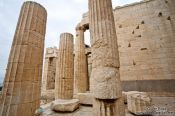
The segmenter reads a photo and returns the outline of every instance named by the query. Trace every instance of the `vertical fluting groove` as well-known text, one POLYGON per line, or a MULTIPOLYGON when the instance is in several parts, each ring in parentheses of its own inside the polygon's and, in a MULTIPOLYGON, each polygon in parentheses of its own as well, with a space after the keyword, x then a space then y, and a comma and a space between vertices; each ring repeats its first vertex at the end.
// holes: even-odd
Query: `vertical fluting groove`
MULTIPOLYGON (((19 51, 19 58, 21 54, 21 49, 22 51, 21 47, 22 47, 24 46, 20 46, 20 50, 19 49, 20 53, 19 51)), ((17 70, 19 65, 16 67, 15 75, 18 75, 16 74, 17 72, 17 70)), ((8 113, 6 114, 9 114, 10 106, 8 108, 8 113)), ((11 91, 14 91, 14 84, 16 83, 13 83, 13 89, 12 87, 13 90, 11 91)), ((10 102, 10 104, 13 96, 11 95, 10 102)), ((21 36, 20 45, 22 42, 22 38, 21 36)), ((28 16, 29 9, 28 7, 27 12, 28 10, 27 14, 28 16)), ((21 62, 19 60, 21 59, 18 58, 18 62, 21 62)), ((26 20, 28 19, 26 18, 25 22, 28 22, 26 20)), ((16 78, 16 76, 14 79, 15 82, 16 78)), ((12 92, 12 94, 13 94, 13 93, 12 92)))
POLYGON ((62 33, 60 36, 60 42, 59 46, 58 59, 56 67, 55 90, 55 95, 56 99, 72 99, 73 97, 73 35, 68 33, 62 33), (70 87, 70 91, 69 89, 70 87))
POLYGON ((93 107, 94 116, 124 116, 124 107, 123 107, 119 109, 119 106, 123 106, 123 102, 118 102, 120 101, 122 97, 119 73, 119 57, 116 32, 115 31, 115 24, 113 15, 112 4, 111 0, 89 0, 89 9, 90 31, 91 38, 92 52, 92 69, 91 78, 93 79, 92 83, 93 87, 92 90, 93 94, 96 99, 94 100, 93 107))
POLYGON ((74 63, 74 83, 75 81, 74 86, 74 94, 81 93, 85 93, 87 90, 88 84, 87 86, 88 82, 87 71, 86 66, 87 64, 85 51, 84 36, 85 27, 84 27, 79 23, 76 28, 76 32, 75 45, 74 54, 75 52, 74 63))
MULTIPOLYGON (((113 12, 110 11, 107 15, 107 12, 109 12, 109 10, 108 9, 104 9, 99 6, 106 5, 105 7, 109 7, 111 6, 109 2, 110 1, 101 1, 97 0, 95 5, 93 5, 97 7, 98 8, 93 8, 91 9, 97 12, 96 14, 97 16, 92 19, 94 21, 91 26, 93 27, 94 25, 94 29, 90 31, 95 35, 92 38, 92 46, 96 47, 101 46, 103 47, 106 46, 111 49, 107 49, 105 50, 109 52, 108 55, 103 56, 103 54, 102 54, 98 56, 93 55, 92 58, 95 59, 100 59, 97 61, 95 60, 93 65, 94 67, 99 64, 100 64, 100 62, 106 62, 106 60, 110 61, 112 63, 110 64, 105 64, 107 65, 111 65, 111 64, 115 67, 119 67, 119 61, 112 61, 113 59, 117 59, 118 55, 116 55, 117 53, 113 51, 116 51, 115 48, 119 48, 117 46, 116 38, 115 40, 116 33, 115 30, 111 30, 110 28, 112 27, 113 29, 115 25, 113 18, 113 12), (103 20, 100 20, 100 16, 101 18, 103 20), (102 21, 105 19, 107 21, 102 21), (109 54, 109 53, 113 53, 114 54, 109 54), (95 23, 96 25, 93 24, 95 23), (98 26, 99 28, 96 27, 98 26), (96 64, 97 62, 98 64, 96 64), (103 12, 100 12, 101 11, 103 12), (114 39, 111 39, 112 38, 114 39), (103 57, 105 58, 102 58, 103 57)), ((92 12, 94 11, 89 11, 92 12)))
MULTIPOLYGON (((7 115, 9 115, 10 105, 8 107, 7 110, 5 110, 6 112, 5 112, 7 115)), ((11 93, 10 100, 9 100, 11 104, 11 100, 13 96, 12 95, 13 93, 11 93)), ((22 50, 20 48, 22 47, 20 46, 20 48, 19 48, 19 54, 18 57, 20 56, 20 51, 22 50)), ((15 75, 16 75, 16 72, 18 67, 16 67, 12 69, 16 69, 15 71, 15 75)), ((14 80, 12 80, 12 82, 15 81, 15 77, 12 76, 12 79, 14 79, 14 80)), ((12 86, 13 86, 13 87, 10 88, 12 89, 13 92, 13 89, 14 89, 14 83, 12 83, 13 84, 12 86)), ((4 98, 4 102, 6 102, 6 98, 4 98)), ((17 46, 14 47, 15 50, 17 46)), ((12 73, 10 73, 10 77, 12 73)), ((22 37, 19 40, 21 40, 22 37)), ((19 58, 18 58, 18 61, 19 61, 19 58)), ((28 10, 28 7, 27 10, 28 10)), ((4 103, 3 104, 4 105, 4 103)), ((21 42, 21 41, 20 41, 21 42)), ((18 49, 17 49, 18 50, 18 49)), ((15 55, 15 54, 14 54, 15 55)), ((14 57, 15 58, 15 57, 14 57)), ((14 66, 14 65, 13 65, 14 66)), ((16 65, 15 66, 16 66, 16 65)), ((10 79, 10 78, 9 78, 10 79)), ((9 87, 9 86, 8 86, 9 87)), ((8 89, 7 90, 8 90, 8 89)), ((8 91, 7 91, 8 92, 8 91)), ((6 97, 6 96, 5 96, 6 97)))
MULTIPOLYGON (((39 107, 39 102, 40 96, 37 96, 41 93, 37 93, 36 98, 33 98, 31 94, 34 94, 35 89, 34 91, 33 87, 35 86, 37 91, 40 89, 39 86, 41 80, 37 77, 37 79, 33 78, 32 74, 35 73, 35 70, 39 70, 39 66, 41 62, 43 55, 36 58, 31 60, 29 64, 27 60, 26 61, 28 55, 30 55, 29 49, 34 48, 37 50, 30 53, 37 57, 38 55, 37 53, 41 54, 42 49, 44 49, 44 46, 37 43, 37 39, 44 39, 45 33, 41 34, 39 33, 38 28, 42 28, 42 30, 45 30, 46 20, 46 15, 41 18, 45 18, 42 22, 43 26, 39 25, 35 27, 35 32, 32 32, 32 24, 34 19, 32 18, 35 17, 38 22, 40 17, 36 16, 34 16, 34 6, 36 9, 36 7, 41 6, 34 2, 24 2, 24 3, 21 9, 20 16, 18 19, 18 21, 10 53, 4 82, 4 86, 2 94, 2 105, 0 113, 3 116, 9 116, 25 115, 27 116, 34 115, 34 110, 39 107), (34 64, 32 63, 37 62, 33 60, 37 60, 39 64, 33 65, 34 64), (35 44, 31 44, 30 42, 31 41, 35 44), (36 83, 33 81, 37 80, 36 83), (30 36, 33 35, 33 37, 30 36)), ((44 8, 40 7, 40 11, 42 12, 46 12, 44 8)), ((36 76, 40 76, 42 75, 38 75, 36 76)))

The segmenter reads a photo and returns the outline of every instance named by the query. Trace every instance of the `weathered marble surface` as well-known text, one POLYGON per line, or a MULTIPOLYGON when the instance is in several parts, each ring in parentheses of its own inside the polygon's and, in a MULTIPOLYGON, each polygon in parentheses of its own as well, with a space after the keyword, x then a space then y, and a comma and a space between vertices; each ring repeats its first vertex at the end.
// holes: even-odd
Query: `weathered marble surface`
POLYGON ((85 93, 88 89, 88 69, 87 64, 88 66, 85 52, 84 34, 84 33, 86 29, 85 27, 80 24, 78 24, 76 28, 76 33, 74 49, 74 55, 75 53, 74 60, 74 94, 81 93, 85 93))
POLYGON ((73 85, 74 81, 73 76, 74 72, 73 65, 74 61, 73 51, 73 35, 69 33, 62 33, 60 36, 60 41, 58 53, 58 59, 56 65, 56 69, 55 86, 55 99, 72 99, 73 97, 73 85))
POLYGON ((60 112, 72 112, 79 108, 79 104, 80 106, 79 101, 78 99, 62 100, 64 99, 58 99, 54 101, 50 104, 52 105, 50 106, 53 111, 60 112))
POLYGON ((92 105, 93 104, 93 100, 94 98, 92 94, 93 93, 77 93, 76 96, 76 98, 80 100, 80 104, 87 105, 92 105))
MULTIPOLYGON (((75 111, 71 113, 61 113, 55 112, 50 109, 50 104, 45 104, 47 105, 42 106, 44 113, 43 111, 42 116, 92 116, 92 110, 93 110, 92 106, 88 106, 80 105, 80 108, 75 111)), ((175 112, 175 103, 171 101, 175 101, 175 97, 151 97, 152 101, 152 105, 153 105, 158 108, 158 107, 161 108, 165 108, 168 110, 166 111, 175 112)), ((132 114, 128 111, 127 106, 126 104, 125 106, 126 116, 134 116, 134 114, 132 114)), ((153 115, 156 116, 161 116, 159 115, 153 115)))
POLYGON ((91 75, 92 81, 92 89, 93 95, 95 98, 93 102, 93 116, 124 116, 125 114, 123 103, 121 87, 120 81, 119 66, 120 68, 119 60, 119 56, 117 39, 115 27, 114 17, 112 7, 112 1, 110 0, 89 0, 89 23, 91 40, 92 62, 92 71, 91 75))
POLYGON ((46 26, 47 17, 47 13, 44 7, 41 5, 35 2, 29 1, 27 1, 23 3, 18 21, 12 45, 9 57, 7 69, 5 77, 4 84, 2 92, 2 99, 0 105, 1 103, 0 109, 1 107, 0 115, 3 116, 30 116, 34 115, 36 109, 39 108, 40 102, 41 88, 40 90, 41 85, 43 61, 44 46, 46 26))
POLYGON ((149 95, 147 93, 143 92, 130 92, 132 93, 128 93, 127 96, 128 110, 134 114, 139 115, 149 115, 148 107, 149 109, 151 106, 151 99, 149 95))

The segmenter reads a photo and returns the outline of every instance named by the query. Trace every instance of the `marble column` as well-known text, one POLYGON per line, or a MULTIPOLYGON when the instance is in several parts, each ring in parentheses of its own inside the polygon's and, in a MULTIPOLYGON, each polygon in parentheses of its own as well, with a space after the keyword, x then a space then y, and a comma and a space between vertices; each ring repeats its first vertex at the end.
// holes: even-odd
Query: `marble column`
POLYGON ((92 71, 91 78, 93 79, 92 84, 93 86, 92 91, 95 98, 94 102, 93 103, 93 110, 94 116, 124 116, 124 104, 122 101, 122 93, 120 81, 119 66, 119 54, 118 50, 117 37, 116 35, 114 19, 111 0, 89 0, 89 13, 91 42, 92 50, 92 71))
POLYGON ((23 3, 17 25, 16 30, 13 41, 9 58, 8 63, 7 69, 4 82, 3 92, 1 104, 1 108, 0 115, 3 116, 33 116, 35 112, 36 109, 39 108, 40 104, 41 85, 42 71, 43 59, 44 45, 46 25, 47 13, 44 7, 39 4, 35 2, 28 1, 23 3))
POLYGON ((58 99, 72 99, 73 97, 73 65, 74 61, 73 54, 73 35, 69 33, 62 33, 60 36, 60 41, 58 53, 58 58, 56 66, 56 70, 55 87, 55 98, 58 99))
POLYGON ((88 87, 88 82, 87 61, 85 51, 84 37, 84 33, 86 29, 82 26, 79 23, 76 28, 76 34, 74 51, 75 55, 74 60, 74 94, 79 93, 85 93, 87 91, 88 87))

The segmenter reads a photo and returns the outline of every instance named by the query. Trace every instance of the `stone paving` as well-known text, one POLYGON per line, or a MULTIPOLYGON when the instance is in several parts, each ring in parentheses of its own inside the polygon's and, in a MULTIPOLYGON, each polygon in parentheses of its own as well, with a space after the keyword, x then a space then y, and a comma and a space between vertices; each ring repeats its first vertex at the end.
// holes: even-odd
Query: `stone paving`
MULTIPOLYGON (((49 108, 45 110, 45 112, 41 115, 44 116, 93 116, 92 113, 92 106, 79 106, 81 107, 74 112, 72 113, 59 113, 55 112, 50 109, 49 108)), ((126 110, 126 116, 133 116, 135 115, 131 114, 126 110)))
POLYGON ((92 116, 92 107, 90 106, 79 106, 81 107, 74 112, 72 113, 59 113, 55 112, 48 108, 42 115, 43 116, 92 116))
MULTIPOLYGON (((48 104, 41 107, 45 109, 43 113, 42 112, 42 116, 93 116, 92 113, 92 106, 89 106, 81 105, 79 109, 78 109, 72 113, 61 113, 55 112, 53 111, 49 108, 50 104, 48 104)), ((175 97, 152 97, 152 105, 153 105, 160 108, 164 108, 164 107, 168 109, 166 110, 173 112, 174 114, 172 115, 162 115, 165 116, 175 116, 175 106, 175 102, 172 101, 175 101, 175 97)), ((134 115, 128 112, 127 107, 128 106, 125 106, 126 116, 134 116, 134 115)), ((160 115, 152 115, 155 116, 162 116, 160 115)))

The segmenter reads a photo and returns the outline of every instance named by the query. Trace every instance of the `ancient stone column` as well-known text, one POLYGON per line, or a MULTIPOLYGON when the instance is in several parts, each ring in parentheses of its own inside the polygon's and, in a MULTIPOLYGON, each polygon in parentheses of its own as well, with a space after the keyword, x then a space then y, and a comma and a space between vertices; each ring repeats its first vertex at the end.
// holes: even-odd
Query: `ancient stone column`
POLYGON ((93 104, 93 108, 94 116, 124 116, 124 105, 122 101, 122 94, 120 82, 119 67, 119 57, 117 39, 115 30, 115 26, 111 0, 89 0, 89 13, 91 42, 92 50, 92 71, 91 78, 93 79, 92 83, 93 87, 92 89, 95 99, 93 104))
POLYGON ((2 107, 0 114, 2 116, 33 116, 34 114, 36 109, 39 108, 40 104, 40 98, 41 90, 40 90, 42 74, 42 69, 43 57, 44 45, 46 25, 47 13, 44 7, 39 4, 35 2, 26 1, 23 5, 21 9, 20 15, 17 26, 12 45, 8 63, 6 74, 4 82, 3 94, 1 104, 1 109, 2 107))
POLYGON ((78 25, 76 28, 76 34, 74 51, 75 55, 74 60, 74 94, 79 93, 85 93, 87 91, 88 87, 88 78, 87 65, 87 61, 85 52, 84 35, 85 28, 79 24, 78 25))
POLYGON ((56 70, 55 87, 55 98, 58 99, 72 99, 73 97, 73 65, 74 58, 73 57, 73 35, 69 33, 62 33, 60 36, 60 41, 58 53, 58 58, 56 66, 56 70))

